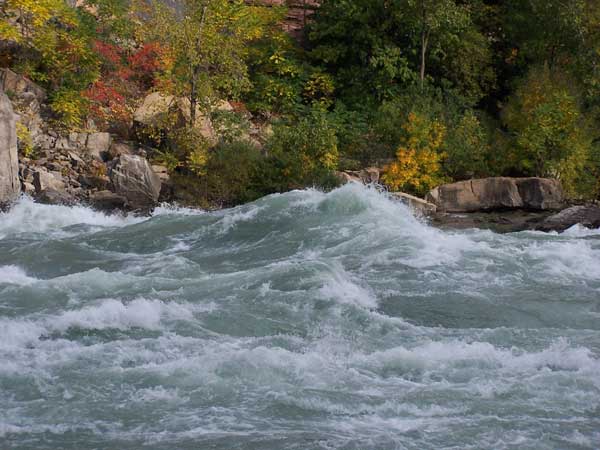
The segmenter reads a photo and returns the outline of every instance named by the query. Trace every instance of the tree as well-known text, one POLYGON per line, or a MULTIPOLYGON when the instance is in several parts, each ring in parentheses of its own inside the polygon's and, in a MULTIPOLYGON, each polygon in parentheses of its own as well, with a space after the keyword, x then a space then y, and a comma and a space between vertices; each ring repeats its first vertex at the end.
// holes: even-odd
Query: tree
POLYGON ((67 5, 66 0, 8 0, 0 5, 0 39, 11 41, 19 46, 12 65, 17 71, 49 88, 52 109, 58 114, 63 124, 71 126, 79 125, 84 111, 85 100, 78 94, 98 77, 98 61, 91 48, 92 30, 82 26, 78 10, 67 5))
POLYGON ((138 17, 144 19, 139 31, 140 37, 145 41, 158 41, 170 50, 174 62, 171 80, 177 93, 185 96, 189 101, 189 126, 195 126, 198 107, 206 109, 205 100, 212 95, 218 94, 235 96, 249 87, 247 68, 245 61, 246 45, 254 37, 259 25, 253 18, 250 7, 246 6, 242 0, 177 0, 172 7, 160 1, 153 1, 149 6, 143 1, 138 4, 138 17))
POLYGON ((413 37, 417 37, 419 44, 420 66, 419 73, 421 88, 424 86, 428 53, 432 45, 440 45, 445 42, 458 39, 461 32, 465 30, 470 21, 469 12, 465 6, 457 4, 455 0, 400 0, 399 7, 395 12, 401 16, 401 20, 409 25, 413 37))
POLYGON ((591 157, 593 136, 581 108, 581 104, 573 88, 574 84, 568 76, 563 73, 552 71, 546 66, 531 70, 510 99, 503 116, 504 123, 513 137, 514 152, 512 156, 514 162, 525 174, 560 179, 568 193, 576 195, 578 178, 584 172, 591 157))

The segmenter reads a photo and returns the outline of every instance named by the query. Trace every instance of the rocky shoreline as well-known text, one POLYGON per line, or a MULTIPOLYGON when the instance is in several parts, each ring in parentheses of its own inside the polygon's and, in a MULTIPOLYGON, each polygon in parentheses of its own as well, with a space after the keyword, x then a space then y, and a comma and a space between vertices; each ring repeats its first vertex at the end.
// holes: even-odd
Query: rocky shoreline
MULTIPOLYGON (((2 69, 0 75, 0 158, 0 205, 8 206, 23 192, 41 203, 74 205, 84 204, 105 212, 130 212, 147 214, 159 203, 173 201, 173 189, 166 166, 150 164, 143 148, 133 142, 122 141, 107 132, 90 131, 62 132, 52 129, 44 118, 46 93, 35 84, 7 69, 2 69), (27 139, 18 136, 17 116, 20 122, 28 131, 27 139), (28 155, 18 159, 19 146, 27 146, 19 150, 28 155)), ((568 205, 558 181, 539 178, 516 178, 499 177, 464 181, 437 187, 424 199, 401 193, 390 193, 391 197, 406 204, 436 227, 456 229, 483 228, 501 232, 532 230, 561 232, 576 224, 592 228, 600 228, 600 207, 596 204, 568 205)), ((337 173, 341 183, 352 182, 377 185, 380 180, 380 171, 376 166, 358 171, 337 173)))

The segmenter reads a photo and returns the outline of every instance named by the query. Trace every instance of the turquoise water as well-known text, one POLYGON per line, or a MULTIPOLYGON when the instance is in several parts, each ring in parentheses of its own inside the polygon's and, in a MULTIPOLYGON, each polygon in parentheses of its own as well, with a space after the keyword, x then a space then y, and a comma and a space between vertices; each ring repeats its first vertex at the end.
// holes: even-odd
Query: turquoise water
POLYGON ((376 449, 600 449, 600 232, 574 228, 561 235, 534 232, 500 235, 487 231, 439 231, 416 219, 405 207, 361 186, 349 185, 327 194, 309 190, 271 196, 238 208, 211 213, 161 207, 151 218, 108 217, 88 209, 37 205, 24 198, 11 212, 0 216, 0 449, 376 449))

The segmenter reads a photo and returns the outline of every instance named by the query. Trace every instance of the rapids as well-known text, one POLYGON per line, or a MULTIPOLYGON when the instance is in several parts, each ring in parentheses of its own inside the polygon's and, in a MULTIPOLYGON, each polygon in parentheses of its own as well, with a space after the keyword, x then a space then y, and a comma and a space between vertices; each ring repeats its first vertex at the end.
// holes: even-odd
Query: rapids
POLYGON ((444 231, 428 226, 382 193, 352 184, 328 193, 310 190, 270 196, 237 208, 210 213, 169 207, 158 208, 151 218, 107 216, 83 207, 43 206, 23 198, 10 212, 0 215, 0 449, 171 449, 276 450, 349 449, 600 449, 600 231, 573 228, 560 235, 529 232, 501 235, 482 230, 444 231))

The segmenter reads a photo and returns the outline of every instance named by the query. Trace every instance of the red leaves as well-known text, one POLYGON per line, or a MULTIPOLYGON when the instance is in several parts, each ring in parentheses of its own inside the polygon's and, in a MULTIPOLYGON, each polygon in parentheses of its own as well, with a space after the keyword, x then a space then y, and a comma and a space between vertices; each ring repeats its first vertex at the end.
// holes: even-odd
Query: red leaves
POLYGON ((102 61, 101 76, 84 94, 90 102, 90 111, 93 119, 100 127, 110 127, 110 123, 121 122, 129 122, 131 118, 131 112, 134 102, 153 86, 155 81, 155 75, 162 67, 161 59, 164 53, 159 43, 148 43, 137 49, 133 50, 127 49, 118 45, 97 40, 94 44, 94 50, 102 61))

